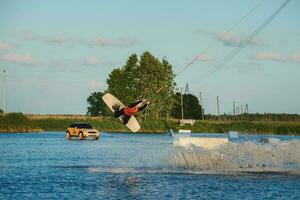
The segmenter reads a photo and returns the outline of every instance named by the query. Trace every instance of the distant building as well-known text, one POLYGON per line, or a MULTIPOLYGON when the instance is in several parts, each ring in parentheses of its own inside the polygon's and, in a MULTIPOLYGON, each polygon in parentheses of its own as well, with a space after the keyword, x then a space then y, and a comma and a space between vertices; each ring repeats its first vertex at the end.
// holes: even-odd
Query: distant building
POLYGON ((194 124, 196 120, 192 119, 181 119, 180 122, 182 124, 186 124, 193 125, 194 124))

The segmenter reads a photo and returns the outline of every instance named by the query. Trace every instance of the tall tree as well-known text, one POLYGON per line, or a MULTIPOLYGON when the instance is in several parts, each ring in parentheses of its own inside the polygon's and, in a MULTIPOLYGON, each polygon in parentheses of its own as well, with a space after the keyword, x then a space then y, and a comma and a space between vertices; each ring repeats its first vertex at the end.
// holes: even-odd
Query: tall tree
POLYGON ((126 63, 122 68, 114 69, 109 75, 107 81, 108 87, 108 91, 115 95, 126 104, 130 103, 134 101, 139 97, 147 98, 151 100, 152 104, 147 110, 146 115, 153 117, 157 117, 166 116, 171 112, 173 105, 173 99, 175 83, 173 79, 174 75, 172 70, 172 66, 164 59, 161 61, 153 56, 148 52, 146 52, 141 55, 139 61, 136 54, 131 55, 128 59, 126 63))
POLYGON ((94 92, 87 98, 88 108, 87 114, 93 116, 108 116, 109 114, 110 113, 102 99, 102 96, 105 94, 101 92, 94 92))
POLYGON ((132 54, 128 59, 125 65, 121 68, 114 69, 109 75, 107 82, 108 87, 107 91, 113 94, 123 101, 124 104, 128 104, 134 101, 137 97, 138 95, 136 91, 137 80, 137 76, 136 74, 137 69, 138 59, 136 54, 132 54))
MULTIPOLYGON (((182 98, 183 100, 183 106, 184 118, 187 119, 201 119, 203 118, 202 113, 202 108, 197 97, 191 94, 183 94, 182 98)), ((173 113, 172 113, 174 118, 181 118, 181 95, 180 93, 176 93, 175 101, 176 103, 174 104, 173 113)))

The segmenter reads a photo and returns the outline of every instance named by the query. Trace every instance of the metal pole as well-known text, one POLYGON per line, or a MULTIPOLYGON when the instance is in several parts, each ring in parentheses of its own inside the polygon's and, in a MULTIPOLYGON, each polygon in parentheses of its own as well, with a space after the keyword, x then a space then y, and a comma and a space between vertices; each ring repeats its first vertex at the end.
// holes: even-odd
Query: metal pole
POLYGON ((233 114, 235 117, 235 101, 233 101, 233 114))
POLYGON ((204 120, 205 119, 204 116, 203 101, 202 100, 202 94, 200 91, 200 99, 201 107, 202 119, 204 120))
POLYGON ((217 95, 217 106, 218 118, 220 114, 219 107, 219 97, 217 95))
POLYGON ((181 109, 182 113, 181 111, 182 118, 181 123, 183 123, 184 116, 183 109, 183 101, 182 88, 181 89, 181 109))
POLYGON ((6 108, 6 80, 7 72, 5 68, 3 70, 3 115, 5 115, 7 111, 6 108))

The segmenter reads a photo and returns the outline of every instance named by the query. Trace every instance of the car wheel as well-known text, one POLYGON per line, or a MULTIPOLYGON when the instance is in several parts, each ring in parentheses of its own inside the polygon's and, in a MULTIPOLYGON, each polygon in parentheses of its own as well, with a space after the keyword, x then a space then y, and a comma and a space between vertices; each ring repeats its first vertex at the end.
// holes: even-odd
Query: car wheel
POLYGON ((79 138, 80 140, 84 140, 85 138, 82 132, 79 133, 79 138))
POLYGON ((71 135, 69 131, 66 132, 66 137, 68 140, 72 139, 71 135))

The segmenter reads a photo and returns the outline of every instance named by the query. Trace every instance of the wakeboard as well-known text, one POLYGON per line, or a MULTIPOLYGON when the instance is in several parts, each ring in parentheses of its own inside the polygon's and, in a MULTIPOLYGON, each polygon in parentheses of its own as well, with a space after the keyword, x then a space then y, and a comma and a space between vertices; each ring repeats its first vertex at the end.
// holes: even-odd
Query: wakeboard
MULTIPOLYGON (((121 106, 118 108, 121 109, 125 107, 125 106, 121 101, 111 94, 110 93, 106 93, 106 94, 102 96, 102 98, 104 102, 109 108, 112 112, 116 112, 115 111, 113 107, 115 106, 113 105, 117 105, 121 106)), ((132 115, 128 121, 125 125, 133 132, 136 132, 140 130, 140 126, 138 122, 134 116, 132 115)), ((123 124, 125 116, 126 115, 122 115, 119 118, 123 124)))

